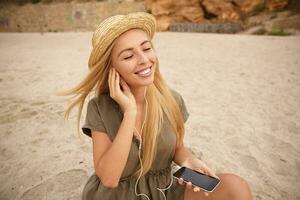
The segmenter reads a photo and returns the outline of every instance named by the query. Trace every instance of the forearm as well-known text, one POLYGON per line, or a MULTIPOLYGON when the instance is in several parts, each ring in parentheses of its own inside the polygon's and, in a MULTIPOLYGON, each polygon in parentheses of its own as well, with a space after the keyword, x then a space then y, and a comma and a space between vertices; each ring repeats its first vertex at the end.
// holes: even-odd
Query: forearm
POLYGON ((198 159, 187 149, 189 148, 186 148, 182 143, 182 146, 181 146, 176 149, 173 161, 178 165, 180 166, 184 166, 186 161, 187 161, 191 159, 198 159))
POLYGON ((118 183, 126 164, 130 150, 131 146, 136 117, 135 113, 124 113, 124 116, 117 134, 110 148, 109 149, 98 162, 97 166, 97 170, 101 176, 102 180, 107 180, 109 185, 115 185, 118 183))

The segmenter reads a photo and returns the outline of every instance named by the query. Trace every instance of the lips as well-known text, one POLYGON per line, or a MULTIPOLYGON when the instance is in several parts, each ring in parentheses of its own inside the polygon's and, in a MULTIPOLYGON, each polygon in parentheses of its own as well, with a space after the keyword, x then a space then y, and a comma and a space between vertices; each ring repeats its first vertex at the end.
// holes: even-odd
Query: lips
POLYGON ((150 75, 151 75, 152 71, 152 66, 151 66, 149 67, 148 67, 138 71, 139 72, 135 72, 135 74, 137 74, 139 76, 146 77, 150 75))
POLYGON ((152 66, 148 67, 147 67, 140 70, 134 73, 137 74, 146 70, 149 68, 152 68, 152 66))

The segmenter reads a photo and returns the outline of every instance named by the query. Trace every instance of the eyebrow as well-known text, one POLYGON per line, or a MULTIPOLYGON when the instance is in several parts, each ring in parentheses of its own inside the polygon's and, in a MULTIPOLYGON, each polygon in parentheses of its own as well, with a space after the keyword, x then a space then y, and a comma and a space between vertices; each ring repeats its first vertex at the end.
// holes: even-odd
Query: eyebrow
MULTIPOLYGON (((125 52, 123 51, 133 50, 133 47, 131 47, 129 48, 123 49, 123 50, 119 52, 118 57, 122 54, 121 53, 125 52)), ((149 42, 150 44, 150 41, 148 40, 143 41, 140 45, 141 46, 146 43, 149 42)))

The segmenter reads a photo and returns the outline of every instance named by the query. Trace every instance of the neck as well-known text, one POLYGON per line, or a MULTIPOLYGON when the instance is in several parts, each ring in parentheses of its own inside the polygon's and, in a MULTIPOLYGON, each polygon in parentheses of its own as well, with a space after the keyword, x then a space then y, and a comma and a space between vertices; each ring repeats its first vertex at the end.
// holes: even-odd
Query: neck
POLYGON ((142 86, 142 87, 135 88, 131 88, 131 91, 135 98, 137 104, 143 104, 145 99, 144 97, 144 93, 146 89, 146 86, 142 86))

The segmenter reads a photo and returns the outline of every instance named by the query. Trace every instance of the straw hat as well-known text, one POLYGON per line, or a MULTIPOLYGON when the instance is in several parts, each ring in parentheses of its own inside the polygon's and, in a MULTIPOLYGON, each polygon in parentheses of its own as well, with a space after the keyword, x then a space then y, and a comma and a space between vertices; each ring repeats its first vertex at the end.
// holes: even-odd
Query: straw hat
POLYGON ((156 21, 154 17, 150 14, 145 12, 134 12, 124 15, 115 15, 107 18, 100 23, 96 29, 93 34, 92 43, 93 48, 89 58, 88 65, 91 70, 94 65, 104 53, 111 43, 120 35, 126 31, 135 28, 140 28, 145 31, 148 35, 151 40, 154 35, 156 28, 156 21))

